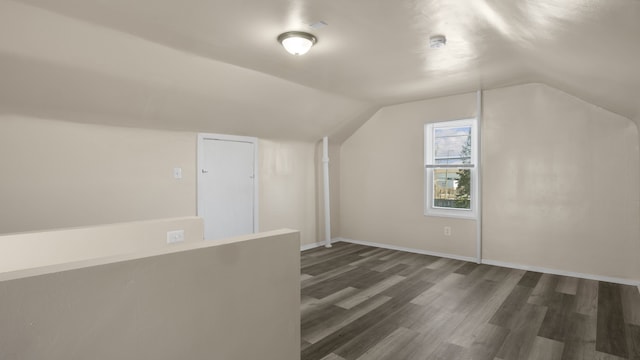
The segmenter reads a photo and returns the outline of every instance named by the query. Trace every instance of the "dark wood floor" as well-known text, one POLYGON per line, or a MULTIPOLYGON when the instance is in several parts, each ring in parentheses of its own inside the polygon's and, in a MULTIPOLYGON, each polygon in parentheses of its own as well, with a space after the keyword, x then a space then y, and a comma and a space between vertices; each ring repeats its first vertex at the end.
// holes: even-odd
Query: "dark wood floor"
POLYGON ((319 248, 302 252, 302 294, 302 360, 409 359, 485 359, 489 360, 568 359, 640 359, 640 293, 637 287, 511 269, 346 243, 336 243, 332 249, 319 248))

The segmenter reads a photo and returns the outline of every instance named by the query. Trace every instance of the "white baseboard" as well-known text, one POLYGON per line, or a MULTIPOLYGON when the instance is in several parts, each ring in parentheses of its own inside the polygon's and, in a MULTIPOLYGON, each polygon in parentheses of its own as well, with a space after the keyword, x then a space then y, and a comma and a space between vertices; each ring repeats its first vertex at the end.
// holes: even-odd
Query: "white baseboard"
POLYGON ((434 256, 465 261, 476 262, 476 258, 472 257, 463 256, 452 254, 429 251, 417 249, 409 248, 402 247, 379 243, 357 240, 342 238, 336 238, 340 241, 374 247, 382 248, 401 251, 434 256))
MULTIPOLYGON (((301 251, 303 251, 313 249, 319 247, 325 246, 325 242, 323 241, 324 242, 319 242, 308 244, 301 245, 300 250, 301 251)), ((342 241, 341 238, 333 238, 331 241, 332 244, 338 242, 342 241)))
MULTIPOLYGON (((621 284, 626 285, 637 286, 640 292, 640 281, 636 280, 612 277, 589 274, 560 270, 548 268, 511 263, 486 259, 482 259, 483 264, 491 265, 522 270, 539 272, 543 273, 587 279, 621 284)), ((466 261, 473 262, 477 262, 477 258, 422 250, 402 247, 379 243, 336 237, 331 242, 344 242, 395 250, 421 254, 466 261)), ((322 246, 325 244, 319 242, 317 246, 322 246)))
POLYGON ((575 272, 541 267, 518 264, 511 263, 487 259, 483 259, 481 263, 485 264, 516 269, 530 271, 545 273, 556 275, 566 276, 586 279, 627 285, 636 286, 640 289, 640 281, 629 279, 620 278, 589 274, 575 272))

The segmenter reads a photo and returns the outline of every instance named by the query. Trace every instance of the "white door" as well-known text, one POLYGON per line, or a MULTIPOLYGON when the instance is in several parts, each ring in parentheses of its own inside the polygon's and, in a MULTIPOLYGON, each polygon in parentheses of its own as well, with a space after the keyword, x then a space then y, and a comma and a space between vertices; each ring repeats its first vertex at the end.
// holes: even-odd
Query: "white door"
POLYGON ((204 232, 205 240, 215 240, 256 232, 256 187, 255 168, 256 138, 237 137, 217 135, 199 135, 198 215, 204 219, 204 232))

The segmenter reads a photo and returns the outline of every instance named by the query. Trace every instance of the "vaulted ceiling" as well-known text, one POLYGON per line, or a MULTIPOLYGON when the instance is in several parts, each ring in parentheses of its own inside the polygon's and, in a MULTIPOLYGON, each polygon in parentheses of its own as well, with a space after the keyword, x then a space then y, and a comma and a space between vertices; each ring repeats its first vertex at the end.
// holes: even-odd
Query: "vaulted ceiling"
POLYGON ((211 131, 310 140, 329 134, 344 138, 381 106, 421 99, 528 82, 543 82, 631 119, 640 119, 640 2, 636 0, 282 0, 17 0, 0 2, 0 72, 5 80, 0 83, 0 111, 27 112, 37 115, 79 121, 197 131, 211 131), (279 33, 290 30, 310 31, 320 39, 309 54, 297 58, 286 53, 275 40, 279 33), (446 34, 446 48, 429 49, 429 36, 446 34), (329 25, 315 29, 308 26, 321 20, 329 25))

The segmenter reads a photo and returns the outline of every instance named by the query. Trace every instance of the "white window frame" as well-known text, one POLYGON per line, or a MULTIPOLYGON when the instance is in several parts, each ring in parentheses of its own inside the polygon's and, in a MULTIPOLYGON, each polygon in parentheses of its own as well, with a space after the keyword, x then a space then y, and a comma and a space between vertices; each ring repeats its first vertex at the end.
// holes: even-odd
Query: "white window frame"
POLYGON ((424 137, 425 151, 424 156, 425 182, 425 196, 424 200, 425 208, 424 212, 425 216, 432 216, 449 217, 469 219, 477 219, 478 189, 478 122, 476 118, 458 120, 429 123, 425 124, 424 131, 424 137), (443 168, 447 167, 464 168, 470 169, 471 175, 471 186, 470 191, 471 205, 471 209, 462 209, 434 207, 433 194, 434 185, 433 182, 433 173, 434 169, 443 168), (471 164, 463 166, 457 165, 435 165, 433 146, 435 135, 435 129, 446 127, 468 126, 471 125, 471 164))

